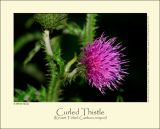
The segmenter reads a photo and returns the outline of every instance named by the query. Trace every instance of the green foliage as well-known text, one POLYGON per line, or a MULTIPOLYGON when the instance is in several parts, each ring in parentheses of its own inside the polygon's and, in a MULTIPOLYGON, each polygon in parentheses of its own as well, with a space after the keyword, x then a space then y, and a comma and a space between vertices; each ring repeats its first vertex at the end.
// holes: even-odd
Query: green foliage
POLYGON ((92 43, 95 37, 97 26, 96 24, 97 20, 97 14, 87 14, 86 19, 86 23, 83 29, 80 28, 80 26, 73 22, 67 24, 63 31, 65 34, 69 34, 73 35, 78 36, 81 41, 83 46, 88 43, 90 43, 88 42, 92 43))
POLYGON ((86 20, 86 24, 83 30, 83 36, 82 45, 84 45, 88 43, 92 43, 94 39, 96 30, 97 28, 96 23, 97 21, 96 16, 97 18, 97 14, 87 14, 86 20))
POLYGON ((34 21, 33 17, 32 17, 28 19, 25 24, 25 28, 28 29, 33 25, 34 21))
POLYGON ((58 37, 52 38, 52 39, 51 41, 48 34, 48 37, 43 37, 45 46, 44 48, 46 55, 45 53, 46 57, 46 60, 48 65, 48 69, 50 72, 50 77, 48 85, 47 100, 48 101, 58 101, 58 90, 60 86, 61 83, 59 79, 60 79, 63 73, 64 69, 64 62, 62 58, 61 57, 60 42, 59 44, 60 38, 58 37), (50 48, 52 49, 50 50, 52 54, 49 53, 47 47, 50 48), (45 40, 46 39, 48 40, 45 40))
MULTIPOLYGON (((47 63, 47 67, 49 76, 47 76, 48 80, 48 81, 45 85, 45 87, 42 86, 40 90, 39 90, 33 87, 35 86, 28 85, 28 89, 24 91, 19 89, 15 89, 15 96, 14 100, 17 102, 22 102, 26 101, 28 102, 33 101, 31 102, 40 101, 46 101, 50 102, 53 101, 57 101, 55 102, 62 100, 63 97, 62 92, 62 86, 66 84, 70 83, 74 80, 79 76, 84 78, 79 81, 79 84, 84 82, 85 75, 85 68, 79 64, 77 64, 77 56, 75 53, 74 58, 67 62, 62 58, 61 53, 61 49, 62 35, 70 35, 77 36, 82 44, 83 45, 88 44, 86 43, 91 42, 94 40, 96 29, 96 20, 97 14, 87 14, 86 19, 86 23, 83 29, 77 24, 74 22, 67 23, 67 14, 59 14, 43 13, 39 13, 34 15, 34 20, 33 19, 29 19, 26 24, 26 28, 32 27, 33 21, 37 22, 43 27, 44 31, 43 36, 41 32, 28 33, 24 35, 23 35, 16 41, 14 51, 15 55, 21 49, 28 43, 32 41, 35 41, 35 46, 31 49, 23 63, 26 70, 29 66, 29 63, 40 49, 41 48, 43 48, 45 54, 45 58, 47 63), (58 29, 62 29, 61 34, 58 34, 58 36, 54 36, 54 30, 60 30, 58 29)), ((81 101, 80 96, 76 96, 71 99, 73 101, 81 101)), ((37 74, 37 72, 33 72, 34 70, 30 68, 32 72, 31 72, 30 76, 37 74)))
POLYGON ((67 34, 78 36, 81 36, 82 34, 82 28, 81 30, 80 26, 73 22, 69 23, 66 25, 66 29, 65 27, 63 31, 66 35, 67 34))
POLYGON ((41 39, 41 33, 39 32, 34 32, 32 33, 27 33, 19 38, 15 41, 14 49, 14 53, 15 55, 18 51, 19 53, 19 49, 20 51, 24 46, 32 41, 36 41, 35 40, 37 41, 41 39))
POLYGON ((117 102, 123 102, 124 101, 122 96, 118 95, 116 101, 117 102))
POLYGON ((77 55, 75 53, 73 58, 74 59, 72 59, 66 64, 65 69, 65 73, 70 72, 70 69, 73 64, 77 61, 77 55))
MULTIPOLYGON (((53 92, 57 79, 58 73, 58 69, 56 63, 53 58, 52 56, 51 58, 51 56, 46 53, 48 52, 45 52, 45 57, 47 64, 47 66, 46 64, 49 73, 50 74, 46 76, 50 79, 49 80, 47 86, 48 87, 47 92, 47 101, 53 101, 53 97, 54 91, 53 92)), ((44 51, 46 51, 45 48, 44 51)))
POLYGON ((72 71, 70 71, 70 70, 72 66, 77 60, 77 56, 75 53, 73 59, 70 60, 65 66, 65 73, 64 77, 65 75, 65 80, 69 82, 70 83, 74 80, 76 79, 78 73, 78 69, 76 68, 72 71))
POLYGON ((43 28, 44 26, 44 29, 50 30, 57 29, 61 29, 66 25, 67 15, 68 14, 59 14, 53 13, 55 14, 47 13, 39 13, 35 14, 34 18, 36 22, 40 23, 43 28))
MULTIPOLYGON (((61 92, 59 91, 61 91, 61 87, 64 83, 66 75, 66 74, 71 75, 71 74, 67 73, 70 71, 70 67, 77 61, 77 57, 75 53, 75 57, 64 66, 64 61, 61 56, 60 41, 61 43, 61 36, 55 36, 57 37, 53 37, 50 42, 52 44, 50 44, 52 49, 53 55, 53 57, 46 52, 46 58, 49 66, 48 68, 50 71, 50 80, 48 86, 48 92, 47 101, 59 101, 61 99, 60 96, 61 92), (65 67, 65 71, 64 69, 65 67)), ((45 51, 47 51, 46 48, 45 51)))
POLYGON ((35 88, 33 87, 35 86, 28 85, 28 89, 27 87, 26 91, 21 90, 19 89, 15 89, 15 96, 14 101, 17 102, 32 102, 30 101, 35 102, 46 101, 46 91, 45 87, 42 86, 40 90, 38 90, 35 88))
POLYGON ((48 84, 48 89, 47 94, 48 92, 47 97, 47 101, 57 101, 54 97, 53 99, 54 94, 58 94, 57 93, 55 90, 56 85, 58 78, 58 73, 56 72, 56 68, 54 64, 50 64, 50 70, 51 70, 49 83, 48 84))
POLYGON ((30 51, 28 55, 24 61, 24 65, 25 65, 30 62, 37 52, 40 50, 41 47, 38 41, 35 45, 35 47, 30 51))
POLYGON ((61 43, 61 36, 55 36, 57 37, 53 37, 51 40, 51 47, 53 51, 53 57, 56 62, 58 65, 59 70, 60 74, 63 74, 64 70, 64 61, 61 56, 60 41, 61 43))
POLYGON ((116 97, 116 102, 124 102, 123 95, 124 90, 123 89, 119 89, 118 92, 117 99, 116 97))

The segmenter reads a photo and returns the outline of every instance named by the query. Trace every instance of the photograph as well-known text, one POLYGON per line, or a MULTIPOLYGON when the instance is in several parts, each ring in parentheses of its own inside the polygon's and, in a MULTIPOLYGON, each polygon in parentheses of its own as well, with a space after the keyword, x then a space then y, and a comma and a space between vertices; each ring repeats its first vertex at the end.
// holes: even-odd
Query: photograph
POLYGON ((14 82, 13 101, 16 102, 148 102, 147 65, 148 57, 147 44, 147 13, 54 13, 13 13, 14 39, 14 64, 13 69, 14 73, 13 78, 14 82))

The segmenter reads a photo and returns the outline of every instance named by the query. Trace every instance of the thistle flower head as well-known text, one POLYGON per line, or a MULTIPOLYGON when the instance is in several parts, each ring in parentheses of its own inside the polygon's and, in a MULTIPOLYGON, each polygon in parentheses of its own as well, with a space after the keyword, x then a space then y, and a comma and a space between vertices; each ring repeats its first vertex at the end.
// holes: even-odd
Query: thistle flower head
POLYGON ((108 88, 112 90, 113 90, 113 88, 117 89, 119 84, 121 84, 121 79, 122 81, 127 73, 128 75, 124 66, 128 61, 124 59, 123 60, 124 55, 122 52, 124 49, 120 43, 116 44, 116 38, 114 37, 109 39, 102 34, 101 37, 97 38, 91 45, 90 43, 83 49, 83 53, 82 56, 80 60, 80 63, 84 65, 86 70, 86 74, 85 72, 86 77, 89 82, 89 84, 91 84, 100 90, 102 94, 105 94, 105 89, 108 88))

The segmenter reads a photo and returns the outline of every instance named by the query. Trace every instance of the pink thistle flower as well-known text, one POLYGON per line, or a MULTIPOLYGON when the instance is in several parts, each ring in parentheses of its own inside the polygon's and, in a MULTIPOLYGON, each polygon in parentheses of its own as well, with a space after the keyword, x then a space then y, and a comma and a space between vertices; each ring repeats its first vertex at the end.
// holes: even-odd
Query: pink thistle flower
POLYGON ((121 84, 121 80, 124 80, 125 75, 127 74, 125 66, 128 61, 122 58, 125 56, 122 52, 125 48, 122 48, 122 46, 120 43, 116 44, 116 38, 114 37, 109 39, 102 34, 101 37, 96 39, 92 44, 90 42, 83 50, 83 54, 80 60, 80 63, 84 65, 86 70, 85 73, 87 80, 88 78, 89 83, 96 87, 98 89, 99 89, 102 94, 105 94, 105 89, 108 88, 112 90, 115 89, 117 89, 119 84, 121 84))

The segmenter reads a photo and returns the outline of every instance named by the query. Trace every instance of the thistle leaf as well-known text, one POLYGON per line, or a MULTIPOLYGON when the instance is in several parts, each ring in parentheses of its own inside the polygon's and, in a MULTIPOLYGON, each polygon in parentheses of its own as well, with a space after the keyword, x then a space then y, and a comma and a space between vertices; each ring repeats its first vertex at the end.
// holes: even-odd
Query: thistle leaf
POLYGON ((69 23, 65 26, 67 27, 63 30, 63 33, 73 35, 80 36, 81 35, 83 30, 81 29, 79 25, 73 22, 69 23))
POLYGON ((14 54, 15 54, 21 50, 25 45, 32 41, 37 40, 37 41, 41 39, 41 33, 39 32, 34 32, 32 33, 28 33, 22 36, 16 40, 14 48, 14 54))
POLYGON ((39 43, 40 42, 37 42, 34 48, 30 51, 28 55, 24 61, 24 65, 25 65, 32 60, 32 59, 40 49, 41 47, 39 43))
POLYGON ((77 61, 77 56, 78 55, 74 54, 74 58, 72 59, 66 64, 65 69, 65 73, 70 72, 70 69, 73 64, 77 61))
POLYGON ((26 90, 27 91, 24 91, 19 89, 15 89, 15 94, 14 101, 17 102, 35 102, 39 101, 37 102, 45 101, 46 97, 46 88, 42 86, 40 90, 38 90, 35 88, 34 87, 34 86, 28 84, 28 86, 26 90))
POLYGON ((53 57, 56 62, 57 63, 59 68, 60 74, 63 74, 64 72, 64 61, 61 56, 60 41, 61 43, 61 36, 58 36, 51 39, 51 45, 53 53, 53 57))

